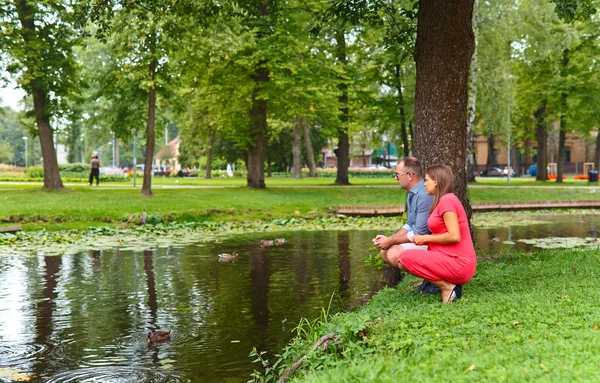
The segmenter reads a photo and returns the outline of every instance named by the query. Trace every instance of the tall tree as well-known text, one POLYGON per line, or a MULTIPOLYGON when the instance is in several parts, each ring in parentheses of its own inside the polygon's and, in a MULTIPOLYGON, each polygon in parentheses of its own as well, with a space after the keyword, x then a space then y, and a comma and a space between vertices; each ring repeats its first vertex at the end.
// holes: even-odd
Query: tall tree
POLYGON ((470 207, 466 190, 465 157, 466 145, 465 140, 467 123, 466 118, 468 74, 469 66, 474 49, 474 37, 472 27, 473 0, 419 0, 416 51, 417 80, 415 100, 415 132, 414 155, 421 160, 425 167, 436 164, 445 164, 451 167, 455 175, 454 192, 470 214, 470 207))
POLYGON ((74 30, 73 10, 63 2, 51 0, 42 3, 29 0, 2 0, 0 4, 0 52, 4 52, 3 69, 15 76, 19 85, 33 100, 33 111, 43 157, 44 177, 44 189, 59 189, 63 187, 58 167, 53 138, 52 120, 60 116, 63 109, 63 98, 77 87, 77 68, 73 59, 72 46, 78 43, 74 30))

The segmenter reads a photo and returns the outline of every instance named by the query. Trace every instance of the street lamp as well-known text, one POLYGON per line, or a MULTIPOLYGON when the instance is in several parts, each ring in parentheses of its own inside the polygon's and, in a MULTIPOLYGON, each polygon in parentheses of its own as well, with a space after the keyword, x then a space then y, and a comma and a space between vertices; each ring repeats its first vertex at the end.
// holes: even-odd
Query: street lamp
POLYGON ((28 165, 28 158, 27 143, 28 137, 24 136, 22 138, 24 139, 25 145, 25 166, 27 169, 28 165))

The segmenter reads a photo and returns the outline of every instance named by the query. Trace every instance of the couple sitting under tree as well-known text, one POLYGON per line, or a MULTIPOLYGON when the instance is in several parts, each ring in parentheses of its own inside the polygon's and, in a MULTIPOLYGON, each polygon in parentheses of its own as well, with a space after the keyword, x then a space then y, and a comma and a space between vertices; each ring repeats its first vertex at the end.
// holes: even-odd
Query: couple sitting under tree
POLYGON ((380 254, 385 263, 425 279, 419 290, 426 295, 441 292, 443 303, 449 303, 462 296, 462 285, 470 281, 476 271, 476 256, 470 232, 467 215, 460 201, 452 192, 454 177, 451 169, 444 165, 431 166, 426 171, 423 180, 421 163, 415 157, 406 157, 397 164, 395 178, 401 187, 408 191, 407 204, 408 219, 405 225, 397 232, 391 236, 377 235, 373 240, 373 244, 380 249, 380 254))

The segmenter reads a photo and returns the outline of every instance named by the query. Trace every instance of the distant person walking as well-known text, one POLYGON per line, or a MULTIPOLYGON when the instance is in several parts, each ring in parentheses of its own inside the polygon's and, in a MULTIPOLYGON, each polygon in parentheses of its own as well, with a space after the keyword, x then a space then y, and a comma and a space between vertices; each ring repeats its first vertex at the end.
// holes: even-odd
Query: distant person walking
POLYGON ((93 154, 91 158, 90 165, 89 185, 92 186, 94 177, 96 180, 96 186, 99 186, 99 173, 101 165, 101 163, 98 158, 98 154, 93 154))

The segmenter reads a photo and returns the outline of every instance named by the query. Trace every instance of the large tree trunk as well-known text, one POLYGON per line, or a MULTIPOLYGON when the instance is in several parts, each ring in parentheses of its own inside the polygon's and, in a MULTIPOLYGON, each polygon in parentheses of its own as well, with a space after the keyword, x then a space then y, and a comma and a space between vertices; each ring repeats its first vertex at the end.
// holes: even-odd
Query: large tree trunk
POLYGON ((298 179, 302 178, 301 170, 302 164, 301 166, 302 158, 301 154, 302 138, 302 131, 303 117, 294 117, 294 126, 292 147, 293 163, 293 178, 298 179))
POLYGON ((265 147, 265 140, 267 133, 267 101, 261 95, 263 88, 269 80, 269 73, 263 60, 259 65, 255 72, 254 78, 255 84, 252 96, 252 104, 249 131, 252 142, 252 146, 248 149, 248 164, 247 187, 254 188, 265 188, 264 173, 265 147))
POLYGON ((469 67, 474 48, 474 38, 471 19, 472 19, 474 0, 420 0, 418 14, 416 53, 416 66, 417 72, 415 102, 415 139, 413 143, 414 154, 426 167, 437 164, 444 164, 450 166, 454 173, 455 179, 453 191, 461 201, 469 217, 472 212, 468 198, 465 169, 466 151, 465 141, 467 122, 466 116, 468 75, 469 67))
POLYGON ((317 177, 316 163, 312 142, 310 135, 310 126, 305 120, 303 125, 304 133, 304 139, 306 150, 309 169, 308 177, 317 177))
MULTIPOLYGON (((33 97, 34 110, 34 114, 41 146, 43 160, 44 176, 44 188, 51 189, 61 189, 63 186, 59 171, 55 148, 53 144, 53 136, 47 109, 48 96, 44 84, 43 74, 38 72, 42 64, 37 62, 38 60, 31 56, 26 59, 26 71, 29 84, 29 88, 33 97)), ((25 42, 25 46, 31 49, 37 45, 36 37, 34 9, 28 4, 27 0, 19 0, 16 5, 19 18, 22 29, 22 36, 25 42)), ((34 164, 34 154, 32 151, 32 164, 34 164)))
POLYGON ((143 181, 143 185, 141 190, 141 194, 149 196, 152 195, 151 186, 153 161, 155 145, 155 120, 156 98, 156 87, 155 83, 157 64, 156 59, 153 59, 149 68, 149 76, 151 80, 151 88, 149 89, 148 100, 148 115, 146 137, 146 148, 145 163, 143 181))
POLYGON ((408 156, 410 152, 410 147, 409 147, 407 127, 406 121, 405 110, 405 104, 403 96, 402 86, 400 72, 400 68, 399 64, 395 64, 395 74, 396 86, 398 94, 398 100, 400 117, 401 127, 401 136, 403 144, 404 152, 404 156, 408 156))
POLYGON ((210 128, 209 127, 209 131, 208 140, 206 148, 206 158, 207 156, 206 166, 205 179, 210 179, 212 178, 211 174, 212 168, 212 158, 214 139, 216 133, 216 129, 210 128))
POLYGON ((477 35, 474 33, 474 52, 471 61, 469 81, 468 106, 467 113, 466 153, 466 172, 467 182, 476 182, 475 175, 473 168, 476 163, 475 149, 473 145, 474 122, 475 118, 477 94, 478 65, 477 58, 477 35), (473 161, 469 160, 473 157, 473 161))
MULTIPOLYGON (((254 188, 265 188, 264 173, 265 149, 265 141, 268 129, 267 122, 267 101, 264 97, 263 93, 269 80, 269 73, 266 60, 262 59, 258 63, 253 76, 254 82, 254 87, 252 95, 252 104, 249 127, 249 133, 252 143, 248 150, 248 164, 247 187, 254 188)), ((269 14, 268 5, 259 5, 259 17, 264 17, 269 14)), ((264 32, 257 33, 257 40, 263 38, 264 32)))
POLYGON ((547 146, 548 134, 545 120, 546 108, 546 101, 544 100, 537 111, 534 114, 536 121, 537 154, 537 170, 536 181, 544 181, 548 180, 547 169, 547 146))
MULTIPOLYGON (((341 93, 339 98, 340 108, 340 125, 338 136, 338 148, 336 153, 337 161, 337 174, 335 184, 349 185, 348 169, 349 165, 349 148, 348 125, 349 114, 348 99, 348 85, 346 81, 342 80, 339 86, 341 93)), ((336 44, 336 52, 338 60, 345 70, 347 63, 345 33, 344 28, 338 28, 335 34, 336 44)))
POLYGON ((490 176, 492 168, 495 164, 494 163, 494 155, 495 139, 495 135, 490 133, 487 139, 487 156, 486 165, 487 175, 490 176))

